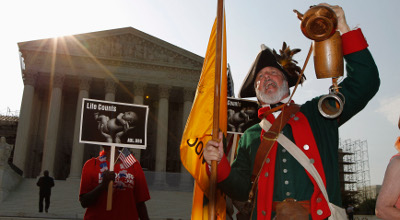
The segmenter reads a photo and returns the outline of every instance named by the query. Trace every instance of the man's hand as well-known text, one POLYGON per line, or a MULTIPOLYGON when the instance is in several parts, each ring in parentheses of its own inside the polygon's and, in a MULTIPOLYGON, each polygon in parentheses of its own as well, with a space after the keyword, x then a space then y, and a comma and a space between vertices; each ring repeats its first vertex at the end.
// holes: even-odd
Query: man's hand
POLYGON ((87 208, 88 207, 96 204, 100 195, 104 190, 108 190, 108 185, 110 181, 114 181, 115 179, 115 175, 114 171, 109 171, 107 170, 103 172, 103 179, 102 183, 98 185, 91 191, 87 193, 83 194, 80 195, 79 198, 81 205, 83 208, 87 208))
POLYGON ((211 165, 211 161, 215 160, 215 161, 219 162, 222 158, 224 152, 223 149, 223 142, 222 144, 223 137, 223 133, 221 132, 219 132, 219 141, 217 142, 212 140, 208 141, 204 150, 204 158, 207 163, 207 164, 211 165))
POLYGON ((116 172, 107 170, 103 172, 103 179, 101 184, 103 188, 104 186, 106 190, 110 181, 115 181, 115 173, 116 172))
POLYGON ((338 29, 341 33, 342 34, 349 32, 351 30, 348 25, 346 21, 345 15, 343 10, 342 7, 341 7, 337 5, 330 5, 326 3, 322 3, 318 5, 320 5, 329 7, 335 12, 338 19, 338 29))

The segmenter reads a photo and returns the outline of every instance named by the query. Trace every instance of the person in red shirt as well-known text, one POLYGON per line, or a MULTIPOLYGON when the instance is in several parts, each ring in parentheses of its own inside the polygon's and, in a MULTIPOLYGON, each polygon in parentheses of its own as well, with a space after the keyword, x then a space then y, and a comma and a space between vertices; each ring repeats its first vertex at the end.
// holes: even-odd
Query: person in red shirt
POLYGON ((89 159, 85 164, 82 171, 79 199, 81 204, 86 210, 83 220, 107 220, 116 219, 120 220, 137 219, 145 220, 149 219, 147 209, 145 202, 150 199, 149 192, 143 170, 138 161, 126 168, 119 158, 116 152, 114 171, 109 171, 110 146, 103 146, 104 150, 100 152, 99 157, 89 159), (114 181, 113 187, 112 210, 106 211, 108 185, 110 181, 114 181))

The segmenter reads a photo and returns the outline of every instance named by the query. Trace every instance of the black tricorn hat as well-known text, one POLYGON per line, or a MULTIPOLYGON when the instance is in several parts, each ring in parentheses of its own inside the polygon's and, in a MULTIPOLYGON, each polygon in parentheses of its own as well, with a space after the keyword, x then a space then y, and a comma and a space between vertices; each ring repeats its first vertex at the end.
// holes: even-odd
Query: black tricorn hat
MULTIPOLYGON (((254 82, 258 72, 265 67, 269 66, 274 67, 278 69, 283 73, 286 78, 289 87, 296 85, 298 79, 301 71, 301 68, 296 65, 297 61, 292 59, 292 56, 300 51, 300 49, 296 49, 290 50, 290 46, 289 48, 284 41, 280 54, 277 54, 275 50, 272 51, 264 45, 261 45, 262 51, 258 54, 242 84, 239 94, 239 98, 251 97, 255 97, 256 95, 254 87, 254 82)), ((303 82, 305 78, 304 75, 300 82, 303 82)))

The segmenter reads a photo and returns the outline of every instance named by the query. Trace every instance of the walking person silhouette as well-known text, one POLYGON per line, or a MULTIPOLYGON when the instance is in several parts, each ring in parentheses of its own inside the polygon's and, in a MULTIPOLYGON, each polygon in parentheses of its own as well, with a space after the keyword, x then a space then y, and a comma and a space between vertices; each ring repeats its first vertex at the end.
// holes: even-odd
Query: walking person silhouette
POLYGON ((43 200, 45 200, 45 211, 47 214, 50 204, 51 188, 54 187, 54 180, 53 178, 49 176, 49 171, 47 170, 46 169, 43 173, 44 176, 40 177, 36 185, 40 187, 39 194, 39 212, 43 212, 43 200))

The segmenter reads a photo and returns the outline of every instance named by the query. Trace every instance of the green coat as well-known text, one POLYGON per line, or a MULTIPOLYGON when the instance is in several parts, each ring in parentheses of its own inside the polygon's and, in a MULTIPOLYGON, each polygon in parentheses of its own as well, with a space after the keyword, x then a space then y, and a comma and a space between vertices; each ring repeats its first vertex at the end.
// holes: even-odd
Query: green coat
MULTIPOLYGON (((341 206, 341 197, 338 164, 338 152, 339 136, 338 128, 357 113, 362 110, 377 92, 380 84, 378 70, 374 61, 368 49, 360 51, 344 56, 346 63, 347 76, 340 84, 340 92, 345 96, 345 104, 342 114, 336 119, 329 119, 325 118, 319 113, 318 106, 319 96, 303 104, 300 110, 307 118, 314 136, 321 158, 326 178, 328 196, 331 202, 337 205, 341 206)), ((251 187, 250 179, 257 150, 260 144, 260 139, 261 127, 257 124, 246 130, 239 142, 237 158, 233 162, 229 176, 217 185, 228 195, 235 200, 246 201, 251 187)), ((280 145, 278 147, 275 168, 275 177, 273 201, 281 201, 288 197, 294 198, 298 200, 310 200, 313 190, 313 185, 302 166, 280 145), (283 177, 281 170, 286 169, 290 171, 283 177), (287 191, 291 192, 291 196, 285 196, 287 191), (289 184, 284 183, 289 180, 289 184)), ((293 141, 291 126, 287 125, 282 130, 284 135, 293 141)), ((256 212, 253 212, 253 219, 256 219, 256 212)))

